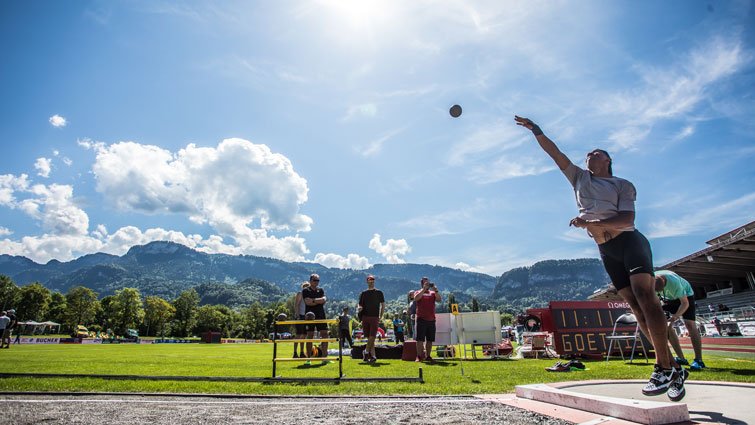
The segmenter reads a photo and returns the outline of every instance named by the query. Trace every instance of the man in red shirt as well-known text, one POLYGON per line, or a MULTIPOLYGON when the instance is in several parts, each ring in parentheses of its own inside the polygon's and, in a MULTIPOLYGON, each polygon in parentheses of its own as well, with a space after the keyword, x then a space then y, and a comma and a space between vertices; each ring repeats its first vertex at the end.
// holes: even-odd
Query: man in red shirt
POLYGON ((417 344, 417 361, 427 360, 432 361, 431 355, 432 347, 435 337, 436 329, 435 304, 441 301, 440 293, 433 283, 431 283, 427 277, 422 277, 421 282, 422 289, 414 293, 414 300, 416 304, 416 326, 415 337, 417 344))

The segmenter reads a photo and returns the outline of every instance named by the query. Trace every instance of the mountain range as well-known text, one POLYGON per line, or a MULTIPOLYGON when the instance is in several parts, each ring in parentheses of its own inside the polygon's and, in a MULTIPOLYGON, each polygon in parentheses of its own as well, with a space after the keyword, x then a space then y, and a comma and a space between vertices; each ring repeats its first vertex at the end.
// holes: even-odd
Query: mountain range
POLYGON ((377 277, 377 285, 385 294, 387 300, 403 299, 410 290, 417 289, 421 276, 428 276, 442 292, 453 292, 458 302, 468 302, 473 297, 488 305, 501 306, 515 310, 545 305, 549 299, 584 299, 595 290, 604 286, 609 281, 598 259, 550 260, 508 271, 498 278, 482 273, 468 272, 446 267, 417 264, 377 264, 363 270, 328 268, 316 263, 284 261, 266 257, 203 253, 173 242, 157 241, 145 245, 135 246, 122 256, 99 253, 86 255, 68 262, 53 260, 41 265, 23 256, 0 255, 0 273, 8 276, 21 286, 38 281, 50 290, 66 293, 73 286, 85 286, 97 292, 100 297, 113 294, 116 290, 126 287, 138 288, 143 295, 155 295, 171 300, 184 290, 194 287, 200 294, 203 304, 244 305, 254 301, 267 302, 281 300, 298 289, 311 273, 319 273, 322 285, 331 300, 354 300, 365 287, 365 275, 372 274, 377 277))

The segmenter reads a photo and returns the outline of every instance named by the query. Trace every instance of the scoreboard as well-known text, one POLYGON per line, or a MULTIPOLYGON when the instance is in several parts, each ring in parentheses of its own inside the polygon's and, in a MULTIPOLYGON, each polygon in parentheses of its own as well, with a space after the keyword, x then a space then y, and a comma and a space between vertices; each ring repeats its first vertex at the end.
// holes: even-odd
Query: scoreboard
MULTIPOLYGON (((547 309, 539 309, 531 311, 540 318, 543 331, 553 332, 555 349, 560 355, 580 354, 603 355, 607 353, 609 343, 605 336, 611 336, 615 320, 624 313, 631 312, 629 305, 622 301, 551 301, 547 309)), ((615 344, 620 344, 622 350, 627 353, 631 351, 632 341, 616 341, 614 345, 614 354, 619 354, 615 344)), ((630 334, 634 332, 635 326, 620 326, 616 328, 619 334, 630 334)), ((643 335, 642 342, 648 351, 652 348, 643 335)))

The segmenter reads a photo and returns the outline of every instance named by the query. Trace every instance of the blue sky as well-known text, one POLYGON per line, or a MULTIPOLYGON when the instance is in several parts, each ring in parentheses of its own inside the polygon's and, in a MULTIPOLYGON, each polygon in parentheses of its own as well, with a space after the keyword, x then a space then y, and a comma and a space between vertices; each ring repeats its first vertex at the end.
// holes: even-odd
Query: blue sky
POLYGON ((269 256, 291 261, 315 261, 331 267, 364 268, 377 263, 428 263, 494 274, 545 259, 598 257, 597 248, 582 230, 567 227, 576 210, 571 187, 527 131, 513 124, 513 114, 533 118, 575 163, 583 166, 585 153, 598 146, 612 153, 615 174, 633 182, 637 189, 637 227, 650 238, 657 266, 704 248, 704 241, 755 219, 755 22, 751 1, 411 1, 312 1, 221 2, 103 1, 51 2, 3 1, 0 5, 0 144, 0 253, 26 256, 36 261, 68 260, 93 252, 125 253, 131 245, 169 239, 205 252, 269 256), (447 114, 453 103, 465 108, 460 119, 447 114))

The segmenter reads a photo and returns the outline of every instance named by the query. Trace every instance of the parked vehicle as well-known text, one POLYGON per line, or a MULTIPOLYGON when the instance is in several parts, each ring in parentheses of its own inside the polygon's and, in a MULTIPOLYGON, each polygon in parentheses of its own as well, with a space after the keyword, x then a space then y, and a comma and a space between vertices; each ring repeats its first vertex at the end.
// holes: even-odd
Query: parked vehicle
POLYGON ((139 342, 139 335, 137 330, 133 329, 127 329, 126 334, 122 339, 123 342, 139 342))
POLYGON ((78 338, 88 338, 89 336, 89 332, 87 328, 85 326, 81 325, 77 325, 76 328, 73 333, 73 337, 78 338))

